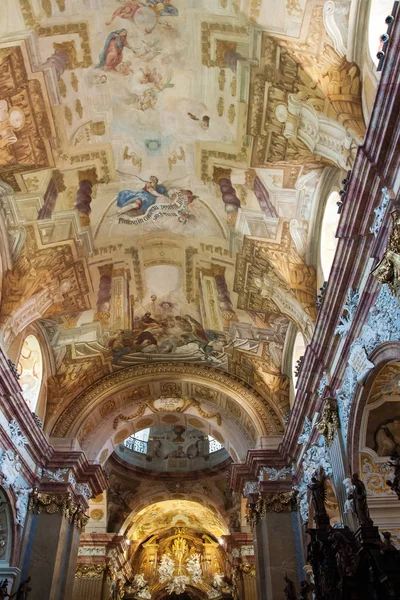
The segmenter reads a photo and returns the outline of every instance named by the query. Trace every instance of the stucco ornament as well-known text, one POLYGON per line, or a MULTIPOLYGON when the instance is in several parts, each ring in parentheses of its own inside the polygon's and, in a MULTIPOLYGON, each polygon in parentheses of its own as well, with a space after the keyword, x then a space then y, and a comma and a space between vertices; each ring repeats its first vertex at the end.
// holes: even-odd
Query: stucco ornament
POLYGON ((4 450, 0 449, 0 474, 2 478, 1 483, 5 489, 11 489, 14 493, 16 497, 15 510, 16 508, 16 523, 21 526, 24 524, 28 506, 29 494, 32 491, 31 488, 27 488, 21 476, 21 463, 19 457, 11 450, 4 450))
POLYGON ((301 434, 298 438, 298 444, 304 446, 308 441, 311 435, 312 429, 313 429, 313 425, 309 417, 307 416, 306 416, 304 421, 303 430, 301 434))
POLYGON ((260 468, 258 477, 259 481, 275 481, 282 480, 286 479, 291 476, 292 472, 291 467, 285 467, 281 469, 277 469, 269 467, 264 467, 264 466, 260 468))
POLYGON ((129 587, 129 592, 132 592, 136 598, 146 600, 151 600, 151 594, 149 590, 148 584, 144 577, 144 573, 139 573, 134 576, 134 579, 132 583, 129 587))
POLYGON ((22 449, 28 442, 27 438, 22 434, 20 427, 18 423, 14 418, 9 422, 8 427, 10 434, 11 439, 17 447, 22 449))
POLYGON ((250 494, 254 493, 258 493, 259 489, 259 481, 255 481, 257 482, 246 482, 244 488, 243 493, 244 497, 248 497, 250 494))
POLYGON ((359 292, 353 288, 349 288, 346 301, 343 307, 343 311, 345 314, 340 317, 339 323, 335 330, 335 334, 337 334, 344 338, 346 337, 351 327, 352 322, 358 306, 360 298, 359 292))
POLYGON ((303 479, 297 487, 299 508, 303 522, 308 522, 309 508, 307 497, 308 491, 307 487, 311 482, 312 477, 321 467, 328 478, 333 474, 330 457, 322 436, 318 443, 314 444, 308 449, 304 455, 302 463, 303 479))
POLYGON ((324 392, 326 387, 328 384, 328 376, 326 372, 327 371, 324 371, 317 391, 319 399, 320 398, 322 398, 324 392))
POLYGON ((183 575, 179 575, 181 576, 176 576, 165 586, 165 590, 170 594, 175 593, 179 595, 185 592, 186 587, 190 582, 190 577, 183 575))
POLYGON ((202 571, 200 561, 200 554, 196 553, 187 559, 186 564, 186 569, 194 583, 201 583, 202 579, 202 571))
POLYGON ((11 450, 6 450, 0 449, 0 474, 2 477, 2 484, 4 488, 9 489, 15 485, 20 474, 21 468, 21 463, 19 457, 11 450))
POLYGON ((370 232, 374 234, 374 238, 378 235, 386 212, 387 207, 390 201, 390 197, 388 193, 388 190, 385 186, 382 190, 382 198, 381 203, 378 207, 374 209, 375 217, 374 224, 370 228, 370 232))

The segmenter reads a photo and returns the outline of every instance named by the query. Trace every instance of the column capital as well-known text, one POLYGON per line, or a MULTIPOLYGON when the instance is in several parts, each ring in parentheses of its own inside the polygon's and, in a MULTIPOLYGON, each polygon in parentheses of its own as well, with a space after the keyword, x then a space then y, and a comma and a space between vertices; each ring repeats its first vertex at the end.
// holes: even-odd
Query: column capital
POLYGON ((268 493, 260 491, 258 495, 254 494, 250 494, 248 498, 246 520, 248 524, 252 529, 264 518, 267 513, 272 512, 278 513, 287 512, 295 512, 297 509, 297 496, 298 492, 295 490, 286 491, 270 492, 268 493))
POLYGON ((63 493, 51 493, 41 492, 35 487, 29 497, 28 510, 35 514, 41 514, 45 513, 50 515, 59 514, 65 517, 69 523, 73 525, 80 531, 84 528, 90 518, 84 512, 84 507, 79 503, 73 501, 71 492, 63 493))
MULTIPOLYGON (((124 536, 111 533, 83 533, 80 538, 80 543, 78 553, 78 559, 77 572, 81 566, 84 572, 84 565, 91 565, 102 566, 107 575, 113 580, 122 579, 129 581, 133 575, 131 565, 126 559, 126 553, 128 549, 128 542, 124 536)), ((79 579, 79 574, 75 576, 79 579)))
POLYGON ((75 579, 102 579, 104 575, 106 569, 106 565, 98 564, 87 563, 83 564, 78 564, 75 573, 75 579))

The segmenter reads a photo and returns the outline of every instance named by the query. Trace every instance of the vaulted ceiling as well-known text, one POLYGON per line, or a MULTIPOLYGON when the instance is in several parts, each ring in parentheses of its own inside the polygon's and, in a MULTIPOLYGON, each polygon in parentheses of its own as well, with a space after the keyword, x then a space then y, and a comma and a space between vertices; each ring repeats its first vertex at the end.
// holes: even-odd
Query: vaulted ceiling
MULTIPOLYGON (((34 326, 48 346, 46 422, 49 430, 74 398, 81 397, 91 385, 128 367, 162 363, 216 368, 254 388, 254 393, 274 411, 275 433, 282 433, 284 415, 289 410, 289 383, 282 369, 283 348, 290 323, 310 341, 316 316, 317 274, 307 255, 319 202, 318 185, 327 169, 339 173, 349 167, 364 133, 359 68, 345 59, 346 15, 331 16, 323 0, 195 0, 70 0, 4 0, 7 10, 0 26, 0 174, 2 253, 1 329, 4 348, 12 349, 25 329, 34 326)), ((238 420, 240 409, 220 394, 218 402, 238 420)), ((211 391, 203 400, 213 402, 211 391)))

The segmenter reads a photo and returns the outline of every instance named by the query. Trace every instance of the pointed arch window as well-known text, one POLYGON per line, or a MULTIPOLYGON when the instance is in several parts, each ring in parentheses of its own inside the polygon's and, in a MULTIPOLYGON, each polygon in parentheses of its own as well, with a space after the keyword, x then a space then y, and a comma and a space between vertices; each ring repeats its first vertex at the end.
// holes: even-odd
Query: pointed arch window
POLYGON ((30 334, 24 339, 19 357, 17 366, 20 377, 19 382, 22 388, 22 392, 25 399, 32 412, 35 412, 39 398, 43 375, 43 357, 39 341, 35 335, 30 334))

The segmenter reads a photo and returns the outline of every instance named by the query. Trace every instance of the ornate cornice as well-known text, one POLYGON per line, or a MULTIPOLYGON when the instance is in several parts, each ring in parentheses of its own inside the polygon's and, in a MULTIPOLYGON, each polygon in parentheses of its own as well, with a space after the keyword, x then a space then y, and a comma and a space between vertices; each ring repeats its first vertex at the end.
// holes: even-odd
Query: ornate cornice
POLYGON ((203 380, 210 384, 214 384, 226 393, 240 398, 240 403, 246 406, 257 419, 258 430, 261 435, 272 435, 282 433, 283 427, 280 419, 267 399, 260 395, 249 385, 243 382, 238 378, 220 370, 211 367, 182 363, 178 365, 174 364, 163 363, 155 365, 141 365, 130 367, 106 376, 91 386, 84 392, 72 400, 59 417, 52 430, 52 437, 65 437, 76 434, 78 423, 84 414, 89 414, 103 400, 113 394, 134 387, 143 386, 143 382, 165 377, 169 379, 190 378, 203 380))
POLYGON ((82 505, 75 503, 72 499, 72 493, 63 494, 39 492, 37 488, 34 488, 29 497, 28 510, 35 514, 40 514, 45 513, 50 515, 59 514, 65 517, 69 523, 75 526, 80 532, 84 528, 90 518, 85 514, 82 505))
POLYGON ((79 564, 76 569, 75 576, 76 579, 100 579, 102 578, 107 567, 106 565, 98 564, 79 564))

